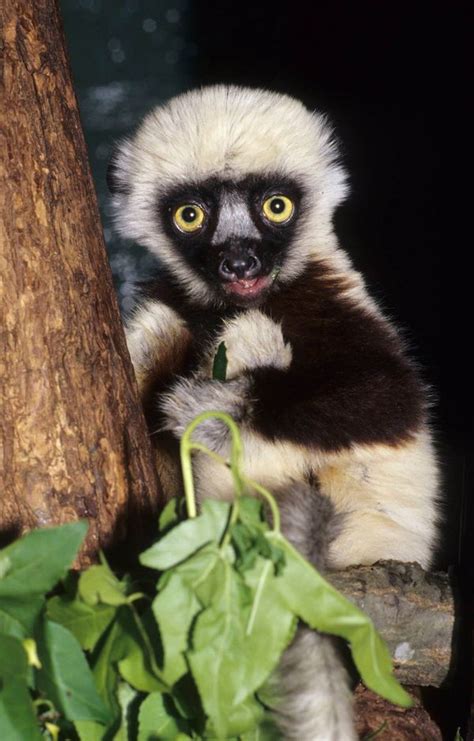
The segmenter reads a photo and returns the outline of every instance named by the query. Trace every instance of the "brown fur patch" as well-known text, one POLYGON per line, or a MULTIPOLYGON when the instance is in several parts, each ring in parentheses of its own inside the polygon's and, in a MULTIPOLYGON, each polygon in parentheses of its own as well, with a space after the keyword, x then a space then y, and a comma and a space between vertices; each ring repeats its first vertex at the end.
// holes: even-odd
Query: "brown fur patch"
POLYGON ((337 450, 358 443, 382 442, 396 444, 409 438, 424 422, 426 405, 424 390, 413 364, 405 357, 402 342, 391 326, 381 316, 345 297, 346 282, 331 274, 325 263, 314 263, 293 283, 271 298, 262 310, 282 325, 284 340, 291 342, 293 361, 288 371, 269 368, 254 371, 252 397, 256 400, 253 410, 253 422, 259 432, 272 439, 276 437, 326 450, 337 450))

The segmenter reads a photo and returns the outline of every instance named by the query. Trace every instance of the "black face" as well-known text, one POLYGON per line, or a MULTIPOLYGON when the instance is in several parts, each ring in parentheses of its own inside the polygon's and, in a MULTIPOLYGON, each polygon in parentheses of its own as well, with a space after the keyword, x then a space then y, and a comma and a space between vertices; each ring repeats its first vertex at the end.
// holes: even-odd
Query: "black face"
POLYGON ((271 177, 250 176, 238 182, 213 179, 177 188, 159 202, 159 212, 167 233, 184 259, 207 283, 213 291, 230 303, 245 306, 257 305, 262 302, 275 283, 278 275, 284 266, 301 209, 302 188, 292 180, 275 175, 271 177))

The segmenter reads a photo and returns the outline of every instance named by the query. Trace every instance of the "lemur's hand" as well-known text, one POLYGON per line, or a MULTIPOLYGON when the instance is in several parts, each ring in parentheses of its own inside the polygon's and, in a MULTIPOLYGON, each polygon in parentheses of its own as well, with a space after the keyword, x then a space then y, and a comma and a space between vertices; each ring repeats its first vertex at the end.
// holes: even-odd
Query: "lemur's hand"
MULTIPOLYGON (((228 413, 237 423, 241 422, 249 408, 248 390, 251 382, 245 378, 223 382, 211 380, 204 380, 197 378, 179 380, 170 391, 162 397, 160 405, 165 417, 164 428, 171 431, 180 439, 188 424, 199 414, 206 411, 220 411, 228 413)), ((228 428, 220 419, 211 418, 206 420, 197 427, 193 434, 193 439, 205 445, 215 452, 226 453, 230 439, 230 433, 228 428)))
POLYGON ((285 369, 290 366, 292 358, 292 352, 290 344, 285 342, 282 331, 281 326, 257 309, 244 312, 225 323, 223 331, 217 340, 216 347, 224 340, 227 353, 227 379, 233 379, 248 371, 263 367, 271 367, 285 369))

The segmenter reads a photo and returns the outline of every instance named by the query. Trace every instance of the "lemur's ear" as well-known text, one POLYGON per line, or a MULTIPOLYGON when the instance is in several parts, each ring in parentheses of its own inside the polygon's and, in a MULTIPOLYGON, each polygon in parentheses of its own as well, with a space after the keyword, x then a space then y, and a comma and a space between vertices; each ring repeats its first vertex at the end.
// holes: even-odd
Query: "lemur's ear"
POLYGON ((107 168, 106 179, 108 188, 111 194, 115 194, 119 193, 123 194, 127 194, 130 190, 123 178, 123 174, 119 165, 120 154, 120 150, 118 146, 116 146, 113 151, 107 168))

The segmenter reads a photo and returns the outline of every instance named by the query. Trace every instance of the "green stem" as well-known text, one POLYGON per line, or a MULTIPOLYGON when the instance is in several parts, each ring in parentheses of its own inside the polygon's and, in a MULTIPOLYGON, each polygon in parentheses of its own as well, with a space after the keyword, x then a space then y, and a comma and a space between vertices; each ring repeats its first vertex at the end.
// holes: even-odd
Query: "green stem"
POLYGON ((242 455, 242 444, 239 431, 237 426, 233 419, 227 414, 219 411, 208 411, 200 414, 188 425, 181 439, 180 452, 184 488, 187 508, 189 518, 196 518, 197 511, 195 494, 192 474, 191 451, 197 446, 202 450, 201 444, 192 442, 191 436, 197 426, 207 419, 212 418, 217 418, 224 422, 229 428, 232 439, 232 443, 230 459, 230 467, 237 495, 241 496, 243 492, 244 486, 242 478, 240 474, 240 463, 242 455))
POLYGON ((280 533, 281 523, 280 518, 280 514, 278 506, 275 499, 271 493, 265 488, 256 482, 250 479, 244 478, 245 483, 253 488, 262 496, 266 499, 270 507, 272 514, 273 523, 273 527, 270 532, 280 533))
POLYGON ((202 444, 197 442, 192 442, 192 449, 205 453, 207 455, 217 462, 229 468, 230 468, 230 462, 222 456, 216 453, 202 444))
MULTIPOLYGON (((241 472, 242 444, 239 430, 233 419, 224 412, 204 412, 194 419, 187 427, 181 440, 180 452, 184 487, 188 515, 191 519, 196 516, 196 503, 192 473, 191 452, 196 450, 207 455, 217 462, 230 468, 238 497, 242 495, 245 486, 252 488, 260 494, 269 504, 273 520, 272 532, 280 533, 281 524, 279 509, 274 496, 265 488, 253 480, 244 476, 241 472), (232 444, 230 462, 201 443, 192 441, 191 434, 200 423, 211 417, 219 418, 230 428, 232 439, 232 444)), ((221 546, 226 545, 228 541, 227 534, 230 528, 236 521, 238 517, 238 507, 233 507, 228 526, 221 546)))

